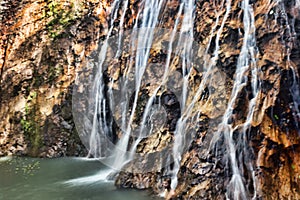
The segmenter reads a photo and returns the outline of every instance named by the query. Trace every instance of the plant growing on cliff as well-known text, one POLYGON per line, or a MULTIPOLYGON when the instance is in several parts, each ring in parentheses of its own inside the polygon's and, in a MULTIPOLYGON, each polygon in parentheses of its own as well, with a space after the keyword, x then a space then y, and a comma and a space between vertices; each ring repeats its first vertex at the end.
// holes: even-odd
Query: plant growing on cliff
POLYGON ((41 141, 40 128, 39 126, 37 112, 38 112, 37 103, 37 93, 35 92, 31 92, 28 97, 27 100, 25 107, 25 114, 23 118, 21 120, 21 126, 24 132, 24 137, 25 135, 26 139, 30 141, 32 154, 36 155, 38 150, 41 146, 41 141))
POLYGON ((62 4, 62 2, 55 0, 51 0, 47 2, 47 6, 44 11, 44 15, 45 17, 50 19, 46 26, 49 33, 50 37, 54 39, 58 37, 64 29, 66 29, 73 21, 81 16, 80 10, 81 6, 78 2, 74 0, 67 2, 64 3, 66 4, 62 4))
POLYGON ((49 71, 49 78, 48 78, 51 83, 53 81, 63 73, 64 69, 62 65, 57 65, 59 66, 52 65, 54 66, 50 66, 49 71))

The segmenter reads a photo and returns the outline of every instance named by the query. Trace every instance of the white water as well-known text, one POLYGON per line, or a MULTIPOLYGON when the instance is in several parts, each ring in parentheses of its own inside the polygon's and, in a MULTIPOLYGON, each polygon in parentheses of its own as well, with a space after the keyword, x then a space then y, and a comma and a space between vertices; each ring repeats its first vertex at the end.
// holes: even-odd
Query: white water
POLYGON ((112 181, 100 180, 104 178, 107 168, 96 161, 68 157, 53 159, 43 159, 14 157, 5 162, 0 162, 0 175, 1 179, 0 184, 0 200, 20 200, 24 199, 35 200, 81 200, 85 199, 92 200, 101 200, 105 199, 112 200, 149 200, 153 199, 145 192, 134 190, 117 190, 112 181), (32 166, 32 169, 26 168, 30 171, 23 171, 22 169, 28 166, 32 166), (88 174, 93 174, 100 170, 101 171, 93 176, 89 177, 88 174), (101 176, 102 169, 104 173, 101 176), (76 177, 83 177, 82 179, 76 177))
MULTIPOLYGON (((143 16, 141 20, 142 23, 140 28, 138 29, 137 25, 139 21, 137 21, 132 32, 136 34, 132 39, 133 47, 135 55, 135 93, 134 100, 129 120, 127 124, 126 129, 116 147, 114 155, 116 156, 113 164, 113 168, 120 169, 124 164, 133 159, 133 153, 128 154, 127 149, 128 149, 129 139, 132 134, 132 125, 136 111, 139 94, 140 89, 143 75, 146 69, 148 61, 150 49, 153 40, 154 28, 156 24, 158 19, 158 15, 162 6, 163 1, 149 0, 144 1, 144 7, 143 11, 138 13, 138 16, 141 15, 143 16), (136 40, 137 44, 134 44, 136 40)), ((125 119, 126 111, 126 106, 122 112, 125 119)), ((135 148, 137 144, 133 146, 131 152, 133 152, 135 148)), ((148 112, 148 110, 145 111, 144 117, 148 112)), ((141 140, 138 137, 137 141, 141 140)), ((152 105, 152 102, 149 103, 152 105)))
MULTIPOLYGON (((134 159, 136 149, 141 140, 151 133, 145 131, 147 122, 152 113, 154 101, 161 88, 165 86, 171 72, 170 68, 173 47, 182 60, 182 93, 180 97, 181 116, 177 123, 174 135, 173 156, 174 163, 173 168, 167 168, 166 173, 171 176, 171 188, 176 189, 178 182, 177 177, 185 147, 192 141, 187 141, 186 137, 189 121, 195 122, 200 117, 201 109, 194 113, 194 109, 205 88, 211 84, 212 77, 210 73, 216 68, 216 64, 219 58, 220 40, 231 10, 232 0, 221 1, 220 11, 216 11, 216 20, 212 26, 208 44, 205 49, 205 55, 209 55, 209 51, 214 37, 215 47, 210 59, 205 59, 203 66, 205 70, 200 85, 188 104, 189 92, 189 80, 191 76, 192 62, 194 17, 195 0, 185 0, 181 1, 173 28, 169 35, 168 53, 163 67, 164 73, 147 102, 143 114, 139 129, 135 129, 134 122, 139 100, 139 93, 143 86, 143 79, 147 70, 151 46, 154 42, 155 29, 159 24, 159 16, 166 1, 150 0, 143 0, 140 6, 130 39, 131 44, 130 60, 123 76, 123 81, 120 90, 123 94, 119 100, 114 96, 113 89, 114 81, 110 80, 107 99, 104 93, 103 69, 108 47, 108 43, 114 27, 113 23, 116 18, 121 2, 115 1, 113 5, 112 18, 106 39, 103 44, 99 55, 98 70, 93 90, 95 102, 92 133, 90 139, 90 153, 96 157, 102 157, 113 156, 109 162, 114 170, 119 170, 128 162, 134 159), (103 151, 106 144, 103 144, 103 133, 112 132, 111 123, 106 115, 107 104, 114 113, 116 108, 120 110, 121 132, 120 138, 112 152, 103 151), (135 91, 130 114, 128 103, 131 97, 128 91, 135 91), (175 41, 175 36, 181 23, 177 47, 175 41), (134 75, 134 84, 132 89, 132 75, 134 75), (123 103, 117 106, 117 102, 123 103), (132 140, 131 136, 136 136, 132 140)), ((211 146, 214 146, 221 136, 224 136, 226 150, 224 155, 230 169, 231 176, 226 195, 228 199, 257 199, 256 191, 250 195, 243 177, 245 171, 251 172, 253 188, 256 188, 255 171, 251 163, 245 165, 243 158, 251 154, 248 143, 248 134, 250 130, 254 114, 257 108, 257 103, 260 91, 260 74, 256 64, 257 54, 254 11, 248 0, 243 0, 241 4, 243 19, 243 41, 237 63, 231 95, 223 117, 214 136, 211 146), (233 125, 230 119, 234 116, 234 111, 240 95, 249 82, 251 83, 251 99, 245 104, 247 108, 246 119, 238 125, 233 125), (239 133, 238 139, 233 135, 239 133)), ((118 59, 122 52, 122 39, 125 34, 123 28, 128 0, 122 2, 122 12, 119 26, 118 47, 114 58, 118 59)), ((295 113, 299 113, 298 107, 300 103, 299 92, 299 82, 294 68, 290 64, 293 74, 293 84, 290 91, 293 95, 295 113)), ((102 180, 110 174, 111 170, 100 174, 71 180, 67 183, 84 184, 102 180)), ((289 28, 291 37, 296 33, 293 33, 294 28, 289 28)), ((287 18, 283 5, 280 10, 284 12, 287 18)), ((296 115, 295 122, 300 118, 296 115)), ((287 52, 289 62, 289 52, 287 52)))
MULTIPOLYGON (((188 82, 192 65, 191 60, 192 60, 191 55, 193 38, 194 16, 194 0, 183 0, 184 7, 184 11, 183 9, 184 14, 183 19, 182 26, 180 31, 179 46, 183 46, 182 53, 180 54, 182 59, 182 67, 183 81, 181 101, 181 112, 184 113, 186 108, 187 95, 188 89, 188 82)), ((181 157, 183 152, 183 149, 185 145, 185 125, 186 121, 182 117, 178 120, 174 136, 173 156, 174 162, 174 166, 172 171, 171 184, 171 189, 175 189, 177 185, 177 176, 180 166, 181 157)))
MULTIPOLYGON (((175 21, 174 28, 171 33, 170 40, 170 42, 168 46, 168 52, 166 62, 164 69, 164 73, 162 77, 162 79, 160 83, 155 89, 152 95, 149 99, 146 106, 143 114, 143 118, 141 123, 141 127, 138 136, 139 136, 136 140, 132 146, 130 153, 131 156, 133 156, 137 146, 141 140, 145 135, 143 133, 147 119, 148 116, 154 101, 158 92, 161 88, 161 87, 165 86, 168 79, 169 72, 170 73, 171 73, 169 68, 171 60, 172 49, 178 24, 179 22, 179 18, 182 12, 184 3, 181 3, 179 9, 177 17, 175 21)), ((161 107, 161 102, 159 102, 159 107, 161 107)))
POLYGON ((111 35, 113 28, 114 28, 113 23, 117 17, 117 13, 119 6, 119 0, 115 0, 112 6, 112 19, 110 25, 110 27, 105 40, 101 48, 98 58, 99 59, 98 64, 98 70, 95 79, 91 95, 91 99, 95 100, 93 107, 89 109, 91 109, 94 114, 93 115, 92 127, 91 134, 89 140, 90 140, 89 147, 89 155, 98 158, 109 156, 108 152, 103 151, 104 147, 103 146, 105 141, 103 132, 111 131, 111 127, 107 126, 107 120, 106 116, 101 117, 101 113, 106 113, 105 111, 107 106, 107 102, 106 102, 104 94, 103 71, 103 64, 105 60, 108 46, 108 41, 111 35))
MULTIPOLYGON (((186 130, 186 123, 189 118, 191 118, 192 112, 192 110, 196 102, 197 101, 204 90, 205 87, 210 80, 209 79, 209 73, 205 73, 202 81, 192 101, 189 105, 182 104, 182 105, 187 108, 183 110, 184 112, 182 116, 178 121, 177 123, 177 127, 175 133, 173 152, 174 156, 174 168, 172 174, 171 188, 174 189, 176 188, 178 182, 177 177, 178 172, 180 167, 181 156, 183 153, 183 149, 186 144, 185 138, 186 130)), ((225 23, 228 17, 228 15, 230 11, 231 6, 231 2, 232 1, 228 0, 226 2, 226 12, 224 17, 220 28, 217 33, 216 40, 216 45, 214 53, 212 59, 208 62, 205 60, 204 68, 206 68, 208 72, 214 68, 215 64, 215 62, 218 58, 219 45, 220 37, 221 34, 225 23)), ((211 43, 211 37, 210 40, 205 52, 207 53, 211 43)), ((217 25, 219 21, 219 17, 217 17, 216 23, 213 29, 214 30, 217 25)), ((199 116, 201 111, 199 111, 198 114, 199 116)), ((187 80, 188 78, 189 74, 188 76, 187 74, 187 80)))
POLYGON ((99 182, 108 181, 107 178, 112 172, 111 169, 105 169, 107 170, 102 170, 99 172, 93 175, 77 178, 62 182, 64 183, 64 184, 72 186, 85 185, 94 184, 99 182))
MULTIPOLYGON (((244 0, 242 4, 243 14, 244 35, 242 48, 239 56, 235 75, 234 84, 228 106, 224 115, 222 123, 219 126, 219 134, 223 133, 228 153, 232 175, 229 185, 227 187, 227 195, 226 193, 228 199, 248 199, 247 192, 245 188, 245 184, 238 163, 239 159, 235 156, 238 154, 236 146, 239 141, 234 141, 233 136, 235 130, 237 130, 238 126, 234 127, 230 124, 230 119, 233 115, 233 109, 238 99, 238 96, 243 88, 247 85, 248 74, 249 70, 251 70, 252 76, 251 85, 254 98, 250 100, 249 104, 247 117, 243 125, 242 139, 242 142, 246 142, 246 132, 250 126, 255 108, 258 92, 257 78, 258 79, 256 64, 256 54, 255 50, 256 46, 255 37, 255 29, 253 9, 249 4, 249 0, 244 0), (251 67, 252 69, 248 69, 251 67)), ((245 154, 247 151, 245 148, 245 154)))
POLYGON ((5 162, 10 160, 14 157, 8 156, 4 157, 0 157, 0 162, 5 162))

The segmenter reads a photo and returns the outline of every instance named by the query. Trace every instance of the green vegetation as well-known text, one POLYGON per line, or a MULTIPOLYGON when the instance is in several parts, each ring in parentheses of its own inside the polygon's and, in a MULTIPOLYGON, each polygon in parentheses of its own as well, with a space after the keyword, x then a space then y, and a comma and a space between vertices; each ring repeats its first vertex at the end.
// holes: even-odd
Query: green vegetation
POLYGON ((75 7, 75 0, 71 0, 68 5, 62 5, 61 1, 55 0, 49 0, 44 12, 44 17, 51 19, 51 20, 47 25, 47 29, 50 35, 50 37, 54 39, 58 37, 62 34, 63 30, 67 28, 76 18, 80 17, 80 13, 75 7))
POLYGON ((62 73, 63 75, 64 69, 62 65, 57 66, 57 68, 54 64, 54 66, 50 66, 49 69, 49 76, 48 80, 51 82, 57 79, 62 73))
POLYGON ((34 156, 38 153, 38 149, 42 146, 40 130, 38 117, 37 115, 37 111, 38 111, 36 102, 37 98, 37 93, 35 92, 31 92, 27 98, 27 102, 25 106, 25 115, 21 120, 21 125, 24 132, 24 137, 25 135, 26 139, 30 141, 31 147, 31 152, 34 156))

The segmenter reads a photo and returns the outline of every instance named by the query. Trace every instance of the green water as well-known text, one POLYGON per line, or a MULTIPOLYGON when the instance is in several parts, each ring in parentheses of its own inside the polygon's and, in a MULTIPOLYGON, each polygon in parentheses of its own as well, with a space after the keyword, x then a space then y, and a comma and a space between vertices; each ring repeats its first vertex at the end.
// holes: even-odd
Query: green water
POLYGON ((110 171, 97 160, 92 160, 73 158, 45 159, 23 158, 6 158, 0 158, 0 199, 3 200, 149 200, 153 200, 146 191, 128 190, 116 190, 112 181, 106 181, 104 178, 110 171))

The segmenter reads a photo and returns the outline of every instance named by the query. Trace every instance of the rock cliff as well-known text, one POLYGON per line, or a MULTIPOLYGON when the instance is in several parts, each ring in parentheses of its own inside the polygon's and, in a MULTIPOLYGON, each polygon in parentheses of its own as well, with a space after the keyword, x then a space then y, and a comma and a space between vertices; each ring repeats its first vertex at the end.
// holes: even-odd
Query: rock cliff
POLYGON ((86 151, 79 139, 72 117, 72 84, 75 78, 76 70, 82 67, 86 57, 94 50, 106 24, 106 19, 102 3, 93 1, 53 1, 43 0, 41 1, 2 1, 0 9, 1 15, 0 33, 1 37, 0 64, 0 114, 0 155, 14 154, 21 155, 43 156, 86 155, 86 151))
MULTIPOLYGON (((49 157, 76 155, 86 155, 86 151, 79 139, 72 116, 72 88, 78 71, 83 70, 92 53, 98 49, 99 42, 103 40, 111 23, 112 1, 45 0, 3 1, 0 6, 0 134, 0 156, 10 154, 49 157)), ((238 93, 238 100, 232 109, 233 113, 228 124, 235 128, 232 134, 239 154, 235 155, 242 172, 247 198, 254 197, 258 199, 300 199, 300 152, 299 97, 300 41, 300 3, 296 0, 256 0, 248 2, 253 11, 253 17, 255 28, 255 64, 258 71, 259 85, 252 121, 244 127, 254 94, 251 88, 253 74, 249 69, 245 72, 248 78, 242 83, 246 86, 238 93), (245 144, 238 143, 245 140, 245 144)), ((221 84, 218 80, 211 82, 209 91, 204 91, 195 105, 196 110, 201 110, 201 115, 194 115, 193 129, 186 132, 187 143, 184 147, 178 175, 178 184, 175 190, 170 190, 170 177, 168 173, 174 166, 172 162, 161 169, 158 158, 151 157, 153 152, 166 152, 172 156, 172 141, 174 141, 174 120, 178 120, 178 106, 164 104, 170 115, 167 128, 142 140, 136 150, 140 157, 125 165, 116 178, 116 186, 123 188, 152 189, 156 194, 167 190, 166 197, 173 199, 226 199, 225 195, 234 172, 229 163, 226 135, 218 129, 235 84, 237 66, 244 40, 245 30, 243 0, 206 1, 200 0, 195 2, 195 14, 193 36, 199 47, 210 47, 205 58, 202 49, 198 50, 201 64, 213 57, 215 47, 219 44, 218 57, 215 63, 217 71, 210 71, 211 74, 219 73, 224 80, 221 84), (146 167, 152 169, 146 173, 140 173, 146 167)), ((179 1, 170 0, 165 2, 159 18, 159 27, 167 29, 174 27, 176 16, 180 5, 179 1)), ((133 27, 141 5, 139 1, 130 0, 125 14, 124 29, 129 30, 133 27)), ((203 80, 204 72, 196 69, 188 82, 192 91, 196 91, 203 80)), ((113 67, 117 66, 122 70, 126 69, 123 61, 116 65, 111 64, 106 76, 118 80, 122 73, 114 73, 113 67)), ((119 25, 122 12, 120 7, 114 23, 119 25)), ((181 71, 182 66, 173 66, 177 71, 181 71)), ((152 52, 155 59, 159 61, 160 57, 152 52)), ((112 31, 116 34, 120 31, 117 27, 112 31)), ((233 199, 235 194, 230 194, 228 198, 233 199)))

